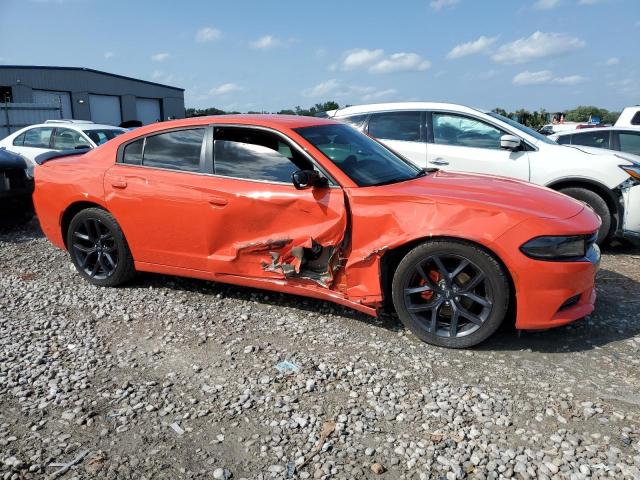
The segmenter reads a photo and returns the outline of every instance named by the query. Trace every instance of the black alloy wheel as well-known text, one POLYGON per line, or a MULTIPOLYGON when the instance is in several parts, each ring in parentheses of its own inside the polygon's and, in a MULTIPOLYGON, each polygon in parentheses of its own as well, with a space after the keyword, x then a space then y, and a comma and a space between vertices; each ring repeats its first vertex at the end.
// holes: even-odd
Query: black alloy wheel
POLYGON ((509 291, 508 283, 501 267, 493 257, 475 246, 459 242, 434 241, 418 246, 408 254, 399 265, 393 280, 393 292, 394 306, 404 324, 426 342, 456 348, 463 348, 479 343, 493 333, 504 319, 508 307, 509 291))
POLYGON ((67 232, 67 246, 73 263, 80 274, 91 283, 101 286, 114 286, 125 282, 131 278, 135 273, 132 256, 120 227, 111 214, 99 208, 89 208, 80 212, 72 219, 67 232))

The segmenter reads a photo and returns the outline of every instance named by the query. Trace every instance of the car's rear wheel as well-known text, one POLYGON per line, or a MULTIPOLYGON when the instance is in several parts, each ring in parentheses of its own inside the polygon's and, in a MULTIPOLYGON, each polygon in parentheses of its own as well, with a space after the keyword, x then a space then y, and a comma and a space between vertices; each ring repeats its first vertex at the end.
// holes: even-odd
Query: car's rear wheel
POLYGON ((606 202, 600 195, 586 188, 574 187, 560 189, 560 192, 585 203, 591 207, 601 219, 602 223, 598 232, 597 241, 599 245, 603 244, 610 236, 612 224, 612 215, 606 202))
POLYGON ((72 261, 80 275, 94 285, 105 286, 115 286, 130 280, 135 273, 133 259, 123 233, 115 219, 110 213, 98 208, 89 208, 79 212, 71 221, 67 233, 67 245, 72 261))
POLYGON ((423 243, 412 250, 402 259, 395 272, 392 284, 392 296, 395 309, 404 325, 425 342, 451 348, 466 348, 482 342, 497 330, 507 314, 510 292, 508 280, 502 267, 490 254, 473 245, 458 241, 433 240, 423 243))

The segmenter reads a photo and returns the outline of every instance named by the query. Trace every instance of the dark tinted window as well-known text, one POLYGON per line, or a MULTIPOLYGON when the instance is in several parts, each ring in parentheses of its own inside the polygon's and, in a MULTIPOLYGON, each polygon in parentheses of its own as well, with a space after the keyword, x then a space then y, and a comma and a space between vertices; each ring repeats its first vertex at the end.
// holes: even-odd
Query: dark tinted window
POLYGON ((565 145, 571 144, 572 142, 572 135, 562 135, 564 136, 559 136, 557 140, 557 143, 565 145))
POLYGON ((90 147, 89 143, 82 135, 82 134, 74 130, 63 128, 57 128, 53 137, 53 148, 60 150, 74 149, 77 147, 83 146, 90 147))
POLYGON ((200 158, 202 143, 204 136, 204 128, 198 129, 180 130, 160 134, 147 137, 143 154, 143 165, 146 166, 192 172, 198 172, 200 169, 200 158))
POLYGON ((497 128, 479 120, 465 116, 442 113, 433 113, 433 120, 434 142, 439 144, 477 148, 496 149, 500 149, 500 138, 503 132, 497 128))
POLYGON ((51 134, 54 128, 44 127, 42 128, 35 128, 28 130, 25 134, 23 146, 27 147, 44 148, 49 148, 51 134))
POLYGON ((387 113, 379 113, 371 114, 369 121, 368 133, 372 136, 376 138, 392 140, 413 141, 420 141, 420 124, 421 112, 389 112, 387 113))
POLYGON ((84 130, 84 132, 96 145, 100 145, 107 142, 109 140, 114 138, 119 135, 125 133, 124 130, 108 129, 94 129, 90 130, 84 130))
POLYGON ((619 135, 620 151, 640 155, 640 133, 627 132, 623 133, 621 132, 619 135))
POLYGON ((13 145, 16 146, 22 146, 24 141, 25 135, 25 133, 23 133, 15 138, 13 141, 13 145))
POLYGON ((605 131, 603 132, 587 132, 577 133, 572 135, 572 145, 580 145, 599 148, 609 148, 609 143, 610 131, 605 131))
POLYGON ((285 143, 277 136, 268 132, 259 131, 246 128, 221 127, 215 129, 214 138, 214 166, 216 174, 226 176, 245 179, 290 183, 292 174, 296 171, 302 169, 313 169, 313 165, 294 149, 285 143))
POLYGON ((127 164, 138 165, 142 165, 142 154, 144 139, 140 139, 128 144, 124 149, 122 162, 127 164))
POLYGON ((420 175, 420 169, 401 159, 386 148, 382 144, 346 125, 322 125, 295 129, 298 133, 317 148, 359 186, 371 186, 408 180, 420 175))
POLYGON ((632 118, 630 123, 633 125, 640 125, 640 111, 639 111, 635 113, 635 114, 632 118))

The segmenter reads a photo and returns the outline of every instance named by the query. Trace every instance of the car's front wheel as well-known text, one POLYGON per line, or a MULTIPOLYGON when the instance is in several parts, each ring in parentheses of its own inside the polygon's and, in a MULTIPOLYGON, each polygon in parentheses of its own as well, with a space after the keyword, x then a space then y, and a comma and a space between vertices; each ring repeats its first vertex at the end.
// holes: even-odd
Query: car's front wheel
POLYGON ((72 261, 80 275, 94 285, 105 286, 116 286, 129 280, 135 273, 133 259, 123 233, 114 217, 106 211, 98 208, 89 208, 79 212, 71 221, 67 233, 67 245, 72 261))
POLYGON ((402 323, 422 340, 435 345, 453 348, 466 348, 482 342, 496 331, 506 316, 510 297, 509 283, 502 267, 491 255, 474 245, 459 241, 433 240, 417 246, 402 259, 395 272, 392 284, 392 294, 394 307, 402 323))

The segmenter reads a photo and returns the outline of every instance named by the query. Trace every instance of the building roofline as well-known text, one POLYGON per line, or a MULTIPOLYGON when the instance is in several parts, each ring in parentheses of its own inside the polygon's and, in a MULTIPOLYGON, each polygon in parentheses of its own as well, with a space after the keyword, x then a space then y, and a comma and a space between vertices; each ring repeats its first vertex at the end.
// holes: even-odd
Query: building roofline
POLYGON ((100 74, 122 79, 134 81, 151 85, 172 89, 184 92, 185 89, 155 82, 135 78, 117 74, 102 71, 89 68, 81 67, 48 66, 28 65, 0 65, 0 70, 13 68, 16 69, 34 69, 52 70, 83 71, 100 74))

